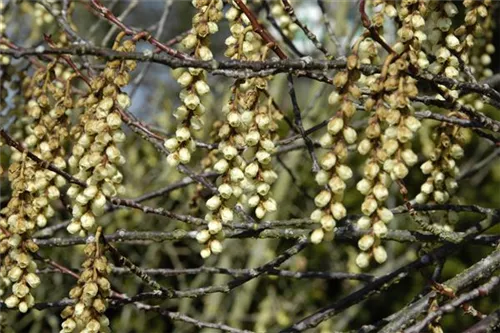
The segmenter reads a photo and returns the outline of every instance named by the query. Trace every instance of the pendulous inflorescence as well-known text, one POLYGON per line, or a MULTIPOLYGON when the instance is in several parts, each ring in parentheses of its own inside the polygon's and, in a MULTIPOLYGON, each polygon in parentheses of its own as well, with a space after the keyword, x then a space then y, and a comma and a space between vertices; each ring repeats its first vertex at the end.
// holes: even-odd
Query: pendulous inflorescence
MULTIPOLYGON (((72 149, 72 154, 68 161, 75 177, 88 185, 84 188, 75 184, 70 186, 67 193, 73 202, 72 209, 72 219, 67 228, 68 232, 84 234, 95 229, 96 219, 104 213, 107 199, 121 192, 123 175, 118 168, 126 162, 117 146, 125 140, 125 133, 121 130, 122 120, 120 112, 130 106, 130 98, 121 89, 128 84, 130 77, 129 72, 135 69, 137 63, 132 60, 115 60, 107 63, 101 75, 93 78, 90 84, 91 93, 79 101, 79 106, 85 110, 81 113, 79 124, 71 129, 71 134, 76 143, 72 149)), ((135 50, 135 40, 126 40, 120 45, 122 35, 118 37, 113 48, 118 51, 130 52, 135 50)))
MULTIPOLYGON (((190 162, 192 153, 195 151, 196 145, 193 136, 195 131, 202 129, 204 125, 202 117, 205 112, 205 107, 200 99, 211 91, 207 81, 207 75, 206 71, 200 68, 189 68, 187 69, 180 69, 175 72, 175 76, 179 84, 183 88, 179 95, 182 104, 175 110, 174 115, 178 122, 175 136, 165 141, 164 145, 170 152, 167 158, 168 165, 176 166, 180 163, 185 164, 190 162)), ((217 24, 223 16, 222 11, 223 4, 221 0, 193 0, 193 5, 197 10, 192 21, 193 30, 181 41, 184 48, 190 52, 194 58, 205 61, 209 61, 213 59, 213 55, 210 49, 209 36, 216 33, 219 29, 217 24)))

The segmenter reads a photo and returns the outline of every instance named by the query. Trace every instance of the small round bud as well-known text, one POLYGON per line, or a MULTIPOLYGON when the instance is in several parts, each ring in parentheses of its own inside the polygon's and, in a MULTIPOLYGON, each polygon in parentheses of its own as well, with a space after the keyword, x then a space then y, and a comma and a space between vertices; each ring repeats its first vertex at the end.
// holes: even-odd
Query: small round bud
POLYGON ((370 216, 376 210, 378 206, 377 202, 374 198, 370 197, 367 197, 363 202, 361 208, 362 213, 367 216, 370 216))
POLYGON ((383 237, 387 235, 388 229, 386 225, 383 221, 378 221, 373 224, 373 233, 378 237, 383 237))
POLYGON ((421 204, 425 204, 427 202, 428 198, 428 196, 424 193, 419 193, 415 198, 416 203, 421 204))
POLYGON ((408 116, 407 118, 406 116, 405 123, 406 127, 412 131, 412 132, 416 132, 421 126, 421 125, 420 121, 416 118, 412 116, 408 116))
POLYGON ((196 235, 196 240, 201 244, 203 244, 208 241, 209 238, 210 240, 210 233, 206 230, 200 230, 196 235))
POLYGON ((229 184, 223 183, 218 188, 219 193, 221 197, 225 199, 229 199, 231 196, 233 192, 233 190, 231 186, 229 184))
POLYGON ((330 210, 333 216, 336 220, 340 220, 346 216, 347 214, 346 208, 345 208, 343 204, 339 202, 336 202, 330 206, 330 210))
POLYGON ((393 172, 392 170, 391 176, 394 175, 397 179, 401 179, 405 178, 408 174, 408 168, 402 163, 397 163, 394 167, 393 172))
POLYGON ((267 212, 275 212, 277 209, 277 205, 276 201, 272 198, 268 198, 267 200, 263 202, 264 207, 267 212))
POLYGON ((374 258, 377 263, 382 264, 387 260, 387 253, 384 248, 383 246, 377 246, 373 248, 373 254, 374 258))
POLYGON ((463 148, 459 145, 457 144, 453 144, 450 148, 450 155, 451 155, 453 159, 460 159, 464 156, 464 152, 463 148))
POLYGON ((371 219, 367 216, 363 216, 358 220, 356 224, 358 228, 362 230, 366 230, 371 228, 371 219))
POLYGON ((233 183, 237 183, 241 181, 245 178, 243 171, 240 169, 236 167, 230 170, 230 178, 233 183))
POLYGON ((373 162, 371 162, 367 164, 364 169, 364 176, 369 180, 374 180, 378 175, 380 171, 380 168, 378 164, 373 162))
POLYGON ((258 219, 262 219, 265 215, 267 212, 264 206, 260 205, 258 205, 255 210, 255 214, 258 219))
POLYGON ((356 187, 359 192, 364 195, 368 195, 369 194, 372 187, 372 184, 368 179, 364 178, 357 183, 356 187))
POLYGON ((250 163, 245 169, 245 175, 250 178, 255 178, 257 174, 259 171, 259 167, 257 163, 253 162, 254 163, 250 163))
POLYGON ((211 250, 208 248, 206 248, 200 251, 200 256, 204 259, 208 258, 211 254, 211 250))
POLYGON ((322 210, 320 209, 316 209, 311 213, 310 217, 313 222, 320 222, 320 221, 323 216, 324 215, 322 210))
POLYGON ((91 212, 87 212, 80 218, 80 222, 82 227, 87 230, 89 230, 94 226, 95 222, 95 218, 91 212))
POLYGON ((346 185, 344 181, 338 177, 333 177, 329 180, 328 185, 330 189, 331 189, 333 193, 338 194, 342 194, 344 191, 346 187, 346 185))
POLYGON ((356 142, 357 138, 357 134, 355 130, 354 129, 350 127, 346 127, 343 131, 343 135, 345 139, 348 144, 352 144, 356 142))
POLYGON ((213 211, 217 210, 220 206, 221 204, 221 200, 219 196, 215 195, 213 196, 207 200, 206 205, 209 210, 213 211))
POLYGON ((450 34, 447 35, 445 39, 447 47, 450 49, 454 50, 460 45, 460 41, 458 39, 455 35, 450 33, 450 34))
POLYGON ((212 253, 217 254, 222 252, 223 248, 222 244, 217 240, 212 240, 210 243, 210 249, 212 253))
POLYGON ((223 155, 226 160, 231 160, 236 156, 238 155, 238 151, 234 146, 230 145, 227 145, 223 147, 222 152, 223 155))
POLYGON ((233 211, 227 207, 223 207, 220 211, 220 215, 223 222, 228 223, 228 222, 232 222, 234 218, 233 211))
POLYGON ((250 197, 249 197, 247 201, 248 206, 252 207, 256 207, 260 202, 260 197, 258 195, 254 195, 250 197))
POLYGON ((330 215, 324 215, 320 220, 322 227, 325 231, 332 231, 334 228, 336 224, 336 223, 335 219, 330 215))
POLYGON ((327 129, 329 134, 334 135, 335 135, 342 130, 344 126, 344 122, 342 118, 333 118, 328 124, 327 129))
POLYGON ((8 308, 12 308, 16 307, 19 303, 19 301, 20 301, 18 297, 14 295, 10 295, 12 296, 7 297, 4 302, 5 304, 8 308))
POLYGON ((357 266, 361 268, 366 268, 369 266, 370 260, 370 256, 368 253, 362 252, 358 254, 355 261, 357 266))
POLYGON ((382 184, 379 183, 374 186, 373 191, 374 196, 380 201, 385 201, 388 197, 389 193, 387 188, 382 184))
POLYGON ((343 180, 345 181, 353 177, 353 174, 352 169, 345 165, 339 165, 338 167, 337 165, 336 171, 337 175, 343 180))
POLYGON ((186 127, 182 127, 176 130, 176 137, 178 141, 183 142, 188 140, 191 136, 191 134, 188 128, 186 127))
POLYGON ((331 151, 324 156, 323 157, 320 162, 321 166, 324 170, 329 170, 334 166, 335 166, 337 159, 335 155, 331 151))
POLYGON ((260 163, 265 165, 270 163, 271 161, 271 153, 270 155, 267 151, 263 151, 261 150, 256 153, 256 157, 259 162, 260 163))
POLYGON ((323 229, 320 228, 315 230, 311 233, 310 239, 313 244, 320 244, 324 237, 324 233, 323 229))
POLYGON ((224 159, 220 159, 220 160, 216 162, 213 168, 218 174, 222 174, 226 172, 227 171, 229 167, 229 163, 224 159))
MULTIPOLYGON (((219 221, 213 220, 208 223, 208 232, 211 234, 215 234, 219 233, 222 229, 222 223, 219 221)), ((205 239, 205 241, 203 243, 207 241, 205 239)), ((202 237, 201 235, 200 237, 202 237)), ((208 238, 207 239, 208 241, 208 238)))
POLYGON ((245 140, 245 142, 250 146, 254 146, 259 142, 260 138, 260 133, 257 131, 251 131, 246 135, 245 140))
POLYGON ((379 209, 378 208, 377 213, 378 217, 384 222, 386 223, 390 222, 393 218, 394 216, 392 212, 387 208, 385 207, 383 207, 379 209))
POLYGON ((367 139, 363 139, 359 144, 357 149, 358 151, 361 155, 365 155, 369 153, 372 148, 372 146, 371 141, 367 139))
POLYGON ((370 249, 373 245, 375 240, 373 236, 368 234, 361 237, 358 242, 358 248, 362 250, 362 251, 366 251, 370 249))
POLYGON ((328 172, 324 170, 320 170, 315 176, 315 180, 318 185, 322 186, 327 184, 329 179, 329 174, 328 172))
POLYGON ((401 154, 401 156, 406 165, 410 167, 416 164, 418 160, 418 158, 416 154, 410 149, 405 149, 401 154))
POLYGON ((329 191, 323 190, 315 197, 314 201, 316 206, 320 208, 327 206, 331 199, 331 194, 329 191))
POLYGON ((432 163, 433 162, 429 160, 422 164, 420 168, 424 175, 425 174, 429 174, 433 171, 434 167, 432 163))
POLYGON ((177 149, 179 145, 179 141, 175 138, 169 138, 164 142, 164 146, 167 150, 172 151, 176 150, 177 149))
POLYGON ((265 183, 272 184, 277 180, 278 176, 276 172, 272 170, 267 170, 262 173, 262 177, 265 183))

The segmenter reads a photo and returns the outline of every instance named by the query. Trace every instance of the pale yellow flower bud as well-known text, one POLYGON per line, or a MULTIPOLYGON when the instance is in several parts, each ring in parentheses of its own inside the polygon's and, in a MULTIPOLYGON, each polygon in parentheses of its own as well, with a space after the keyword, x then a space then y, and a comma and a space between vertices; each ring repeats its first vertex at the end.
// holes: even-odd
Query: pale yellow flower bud
POLYGON ((324 170, 320 170, 315 176, 315 180, 318 185, 322 186, 327 184, 329 180, 329 174, 328 172, 324 170))
POLYGON ((423 164, 422 164, 420 168, 424 175, 425 174, 429 174, 433 171, 434 167, 432 163, 432 161, 428 160, 430 161, 427 161, 423 164))
POLYGON ((371 141, 367 139, 363 139, 359 144, 357 149, 358 151, 361 155, 365 155, 369 153, 372 148, 372 146, 371 141))
POLYGON ((212 253, 217 254, 222 252, 223 248, 222 244, 217 240, 212 240, 210 243, 210 249, 212 253))
POLYGON ((335 135, 342 130, 344 126, 344 122, 342 118, 334 118, 329 122, 327 127, 328 133, 332 134, 330 135, 335 135))
POLYGON ((324 233, 323 229, 320 228, 315 230, 311 233, 310 239, 313 244, 320 244, 324 237, 324 233))
POLYGON ((394 216, 392 212, 387 208, 385 207, 383 207, 379 209, 378 208, 377 213, 378 217, 384 222, 386 223, 390 222, 393 218, 394 216))
MULTIPOLYGON (((215 220, 208 222, 208 232, 211 234, 215 234, 219 233, 222 229, 222 227, 223 227, 221 222, 216 220, 215 220)), ((198 239, 198 234, 197 236, 197 240, 201 243, 205 243, 209 238, 209 234, 205 240, 205 234, 199 236, 202 237, 203 241, 201 242, 198 239)))
POLYGON ((373 193, 377 200, 381 201, 385 201, 388 197, 389 193, 387 188, 384 185, 380 184, 376 184, 373 189, 373 193))
POLYGON ((343 180, 345 181, 348 180, 353 177, 353 174, 352 169, 345 165, 338 165, 336 168, 336 172, 339 177, 343 180))
POLYGON ((336 223, 335 219, 330 215, 324 215, 320 220, 322 227, 325 231, 332 231, 334 228, 336 224, 336 223))
POLYGON ((382 264, 387 260, 387 253, 384 248, 383 246, 375 246, 373 250, 373 254, 374 258, 377 263, 382 264))
POLYGON ((376 210, 378 206, 377 202, 374 198, 370 197, 367 197, 363 202, 361 208, 362 213, 367 216, 370 216, 376 210))
POLYGON ((329 191, 325 190, 323 190, 315 197, 314 201, 316 206, 320 208, 322 208, 329 204, 329 203, 331 199, 331 194, 329 191))
POLYGON ((364 195, 368 195, 372 187, 372 184, 368 179, 364 178, 357 183, 356 187, 359 192, 364 195))
POLYGON ((207 200, 206 205, 209 210, 213 211, 217 210, 220 206, 221 204, 221 200, 219 196, 215 195, 213 196, 207 200))
POLYGON ((387 235, 388 230, 386 224, 382 221, 378 221, 373 224, 373 233, 378 237, 383 237, 387 235))
POLYGON ((320 209, 316 209, 311 213, 310 217, 313 222, 320 222, 320 221, 323 216, 324 215, 322 210, 320 209))
POLYGON ((361 237, 358 242, 358 248, 363 251, 366 251, 370 249, 373 245, 375 240, 373 236, 368 234, 361 237))

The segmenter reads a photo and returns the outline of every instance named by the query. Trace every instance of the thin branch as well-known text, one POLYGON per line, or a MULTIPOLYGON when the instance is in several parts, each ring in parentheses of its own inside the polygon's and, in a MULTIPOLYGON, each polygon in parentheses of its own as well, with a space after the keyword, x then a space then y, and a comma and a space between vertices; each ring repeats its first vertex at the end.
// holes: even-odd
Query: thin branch
POLYGON ((298 19, 293 8, 288 0, 281 0, 283 4, 283 7, 290 17, 293 23, 299 26, 306 36, 313 44, 316 48, 322 52, 327 58, 331 58, 332 55, 326 48, 318 39, 314 33, 303 23, 298 19))
POLYGON ((303 138, 310 156, 311 156, 313 166, 312 167, 312 172, 317 173, 320 169, 316 156, 314 152, 314 146, 312 141, 305 133, 304 128, 302 122, 302 118, 300 108, 297 99, 294 86, 293 78, 290 73, 288 76, 288 83, 289 93, 291 100, 293 108, 295 124, 298 128, 302 137, 303 138))
POLYGON ((494 275, 489 281, 482 285, 468 292, 461 295, 448 303, 429 313, 424 319, 412 326, 405 330, 404 333, 420 333, 423 329, 437 318, 447 313, 453 312, 459 307, 470 301, 475 299, 479 297, 483 297, 491 293, 492 290, 497 287, 500 282, 500 277, 494 275))

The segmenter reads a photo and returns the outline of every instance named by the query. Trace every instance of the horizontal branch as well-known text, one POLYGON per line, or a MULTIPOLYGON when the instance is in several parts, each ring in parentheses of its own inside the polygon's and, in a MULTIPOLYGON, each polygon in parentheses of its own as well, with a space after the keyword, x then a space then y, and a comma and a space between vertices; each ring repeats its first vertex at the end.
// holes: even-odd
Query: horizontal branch
MULTIPOLYGON (((148 50, 141 52, 120 52, 107 48, 103 48, 90 45, 75 45, 67 48, 47 48, 42 46, 31 48, 15 50, 11 49, 0 49, 0 53, 17 58, 28 56, 54 55, 90 55, 109 60, 123 59, 134 60, 142 62, 152 62, 168 66, 172 68, 184 68, 189 67, 205 69, 215 75, 222 75, 230 77, 238 77, 267 76, 280 73, 291 73, 299 76, 324 74, 323 71, 345 69, 346 61, 342 59, 334 60, 310 59, 286 59, 263 61, 214 60, 210 61, 204 61, 193 59, 179 59, 166 54, 158 54, 148 50), (320 73, 309 73, 315 71, 320 73)), ((411 74, 415 78, 436 83, 451 89, 460 90, 465 93, 477 93, 492 99, 494 107, 500 108, 500 93, 485 83, 473 83, 460 81, 425 72, 420 74, 411 74)), ((366 75, 380 72, 380 67, 371 65, 362 65, 359 69, 366 75)))
MULTIPOLYGON (((273 268, 263 274, 264 275, 295 279, 313 279, 336 280, 349 280, 370 281, 374 279, 373 275, 361 273, 334 272, 322 271, 294 271, 277 269, 273 268)), ((149 275, 161 277, 165 278, 174 276, 185 275, 196 275, 202 273, 228 275, 235 277, 240 277, 247 276, 254 274, 255 270, 251 268, 249 269, 238 269, 219 267, 213 267, 201 266, 203 267, 178 269, 158 268, 141 268, 141 271, 149 275)), ((130 272, 129 268, 116 267, 112 267, 112 275, 118 275, 129 274, 130 272)), ((60 270, 49 268, 38 270, 38 274, 51 274, 60 272, 60 270)), ((73 270, 77 272, 79 270, 73 270)))

